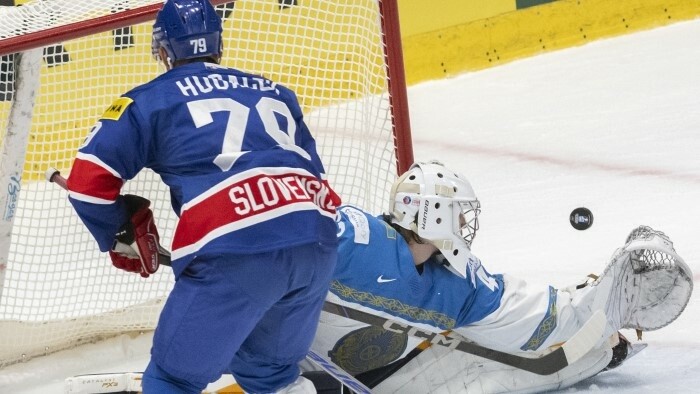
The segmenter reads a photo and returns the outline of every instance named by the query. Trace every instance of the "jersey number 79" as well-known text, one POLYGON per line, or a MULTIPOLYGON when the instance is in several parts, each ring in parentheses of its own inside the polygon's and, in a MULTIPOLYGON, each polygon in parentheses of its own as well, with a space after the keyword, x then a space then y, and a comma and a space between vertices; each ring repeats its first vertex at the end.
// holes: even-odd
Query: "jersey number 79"
MULTIPOLYGON (((213 98, 193 101, 187 103, 188 109, 196 127, 200 128, 213 122, 212 112, 228 112, 228 117, 221 152, 213 161, 222 171, 228 171, 237 159, 246 153, 242 148, 244 137, 247 130, 249 115, 251 108, 231 98, 213 98)), ((264 126, 264 131, 278 143, 280 147, 297 152, 305 158, 311 160, 310 155, 295 143, 296 124, 290 110, 284 102, 270 97, 264 97, 254 106, 264 126), (287 130, 282 130, 275 114, 287 118, 287 130)))

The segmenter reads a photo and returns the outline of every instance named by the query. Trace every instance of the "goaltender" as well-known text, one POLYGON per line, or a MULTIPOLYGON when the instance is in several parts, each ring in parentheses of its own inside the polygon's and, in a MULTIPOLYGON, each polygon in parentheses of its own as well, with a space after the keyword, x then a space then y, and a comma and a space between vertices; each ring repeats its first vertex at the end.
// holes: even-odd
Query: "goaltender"
POLYGON ((424 393, 537 392, 566 387, 621 363, 627 355, 629 342, 617 332, 624 328, 649 331, 661 328, 675 320, 685 308, 692 291, 692 274, 665 234, 644 226, 633 229, 623 246, 616 251, 600 276, 590 275, 585 282, 569 287, 528 288, 525 282, 508 275, 491 275, 471 251, 471 245, 478 228, 480 204, 467 178, 434 161, 415 164, 395 182, 391 190, 389 211, 378 218, 353 206, 341 206, 337 220, 339 244, 338 260, 328 300, 435 332, 451 331, 488 348, 531 357, 545 354, 572 336, 598 310, 605 312, 607 323, 604 334, 595 346, 577 361, 556 373, 543 376, 461 352, 437 346, 416 348, 420 340, 324 313, 312 349, 329 355, 332 360, 377 392, 424 393))

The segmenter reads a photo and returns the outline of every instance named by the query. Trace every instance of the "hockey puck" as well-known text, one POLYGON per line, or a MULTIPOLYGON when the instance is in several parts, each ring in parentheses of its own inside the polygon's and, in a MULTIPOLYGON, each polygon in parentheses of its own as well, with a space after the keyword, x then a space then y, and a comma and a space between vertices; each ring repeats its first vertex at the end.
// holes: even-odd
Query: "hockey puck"
POLYGON ((570 215, 570 223, 575 229, 580 230, 585 230, 591 227, 593 223, 593 216, 590 210, 584 207, 580 207, 573 210, 570 215))

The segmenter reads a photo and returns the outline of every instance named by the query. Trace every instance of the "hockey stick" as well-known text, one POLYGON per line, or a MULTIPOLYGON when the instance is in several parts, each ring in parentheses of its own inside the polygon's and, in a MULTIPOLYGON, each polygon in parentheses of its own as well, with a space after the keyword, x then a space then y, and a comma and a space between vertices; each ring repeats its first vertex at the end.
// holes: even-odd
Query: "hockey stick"
MULTIPOLYGON (((66 379, 66 393, 86 393, 92 391, 84 391, 85 389, 90 390, 104 389, 110 391, 94 391, 103 393, 136 391, 140 390, 141 373, 118 373, 116 374, 80 375, 66 379)), ((353 391, 359 394, 370 394, 371 390, 356 379, 344 371, 331 361, 310 349, 307 355, 307 359, 353 391)), ((45 174, 47 181, 55 183, 65 190, 68 190, 66 180, 56 168, 48 168, 45 174)), ((162 265, 170 265, 170 260, 163 259, 162 265)))
POLYGON ((599 310, 566 342, 559 348, 541 357, 533 358, 516 355, 491 349, 450 336, 446 336, 393 320, 341 305, 330 301, 326 301, 323 308, 325 312, 344 317, 363 323, 381 327, 389 331, 400 333, 423 339, 433 344, 457 350, 478 356, 540 375, 547 375, 555 373, 578 360, 597 344, 603 334, 606 322, 605 314, 599 310))
MULTIPOLYGON (((139 372, 124 372, 122 373, 115 373, 93 374, 78 375, 65 379, 64 384, 64 394, 105 394, 109 393, 120 394, 124 394, 129 393, 138 394, 142 393, 142 387, 143 373, 139 372)), ((234 378, 230 374, 225 374, 219 379, 209 384, 202 394, 240 394, 244 393, 243 389, 236 383, 234 378)))
POLYGON ((310 349, 306 357, 309 360, 329 374, 337 380, 343 385, 347 387, 355 393, 360 394, 372 394, 371 390, 352 376, 346 372, 340 367, 328 359, 322 356, 318 353, 310 349))
POLYGON ((46 180, 51 183, 55 183, 63 189, 68 192, 67 181, 60 173, 60 171, 50 166, 45 173, 46 180))
MULTIPOLYGON (((142 393, 142 372, 126 372, 124 373, 113 373, 78 375, 66 379, 64 385, 64 394, 71 394, 142 393)), ((371 390, 331 361, 310 349, 306 358, 353 392, 359 394, 371 394, 371 390)), ((235 383, 235 379, 229 374, 224 374, 221 378, 209 384, 202 394, 244 393, 242 389, 235 383)))
MULTIPOLYGON (((47 181, 51 183, 55 183, 63 189, 68 192, 67 181, 60 173, 60 171, 51 167, 46 170, 45 175, 47 181)), ((171 266, 171 257, 169 253, 159 253, 159 265, 171 266)), ((133 245, 131 246, 137 251, 137 246, 133 245)))
MULTIPOLYGON (((329 313, 348 318, 364 323, 382 327, 387 330, 412 336, 426 340, 432 344, 438 345, 465 352, 541 375, 548 375, 556 372, 573 363, 585 354, 598 342, 604 331, 606 320, 602 311, 597 311, 582 327, 576 334, 560 347, 550 353, 537 358, 524 357, 487 348, 471 342, 467 342, 451 336, 446 336, 413 326, 326 301, 323 310, 329 313)), ((46 177, 49 182, 54 182, 66 190, 66 182, 58 170, 50 168, 46 173, 46 177)))

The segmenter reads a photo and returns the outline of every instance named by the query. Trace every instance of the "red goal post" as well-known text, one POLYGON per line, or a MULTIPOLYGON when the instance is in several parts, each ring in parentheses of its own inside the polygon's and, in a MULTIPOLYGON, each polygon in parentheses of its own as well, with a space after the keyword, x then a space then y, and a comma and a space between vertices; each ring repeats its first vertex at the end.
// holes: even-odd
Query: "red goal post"
MULTIPOLYGON (((0 354, 0 367, 117 334, 142 332, 154 328, 164 299, 172 285, 172 274, 164 269, 147 280, 114 269, 71 209, 64 191, 42 180, 47 167, 57 167, 67 176, 77 149, 94 122, 117 96, 163 72, 150 56, 151 22, 163 1, 141 0, 44 0, 26 2, 20 7, 0 7, 0 126, 3 149, 0 160, 0 354)), ((396 0, 239 0, 235 2, 213 0, 224 20, 224 56, 222 64, 266 76, 295 90, 328 171, 329 180, 345 201, 379 213, 386 208, 390 183, 413 162, 406 92, 396 0)), ((156 175, 147 169, 125 185, 125 192, 139 194, 152 200, 165 245, 169 245, 176 220, 169 205, 169 193, 156 175)))

